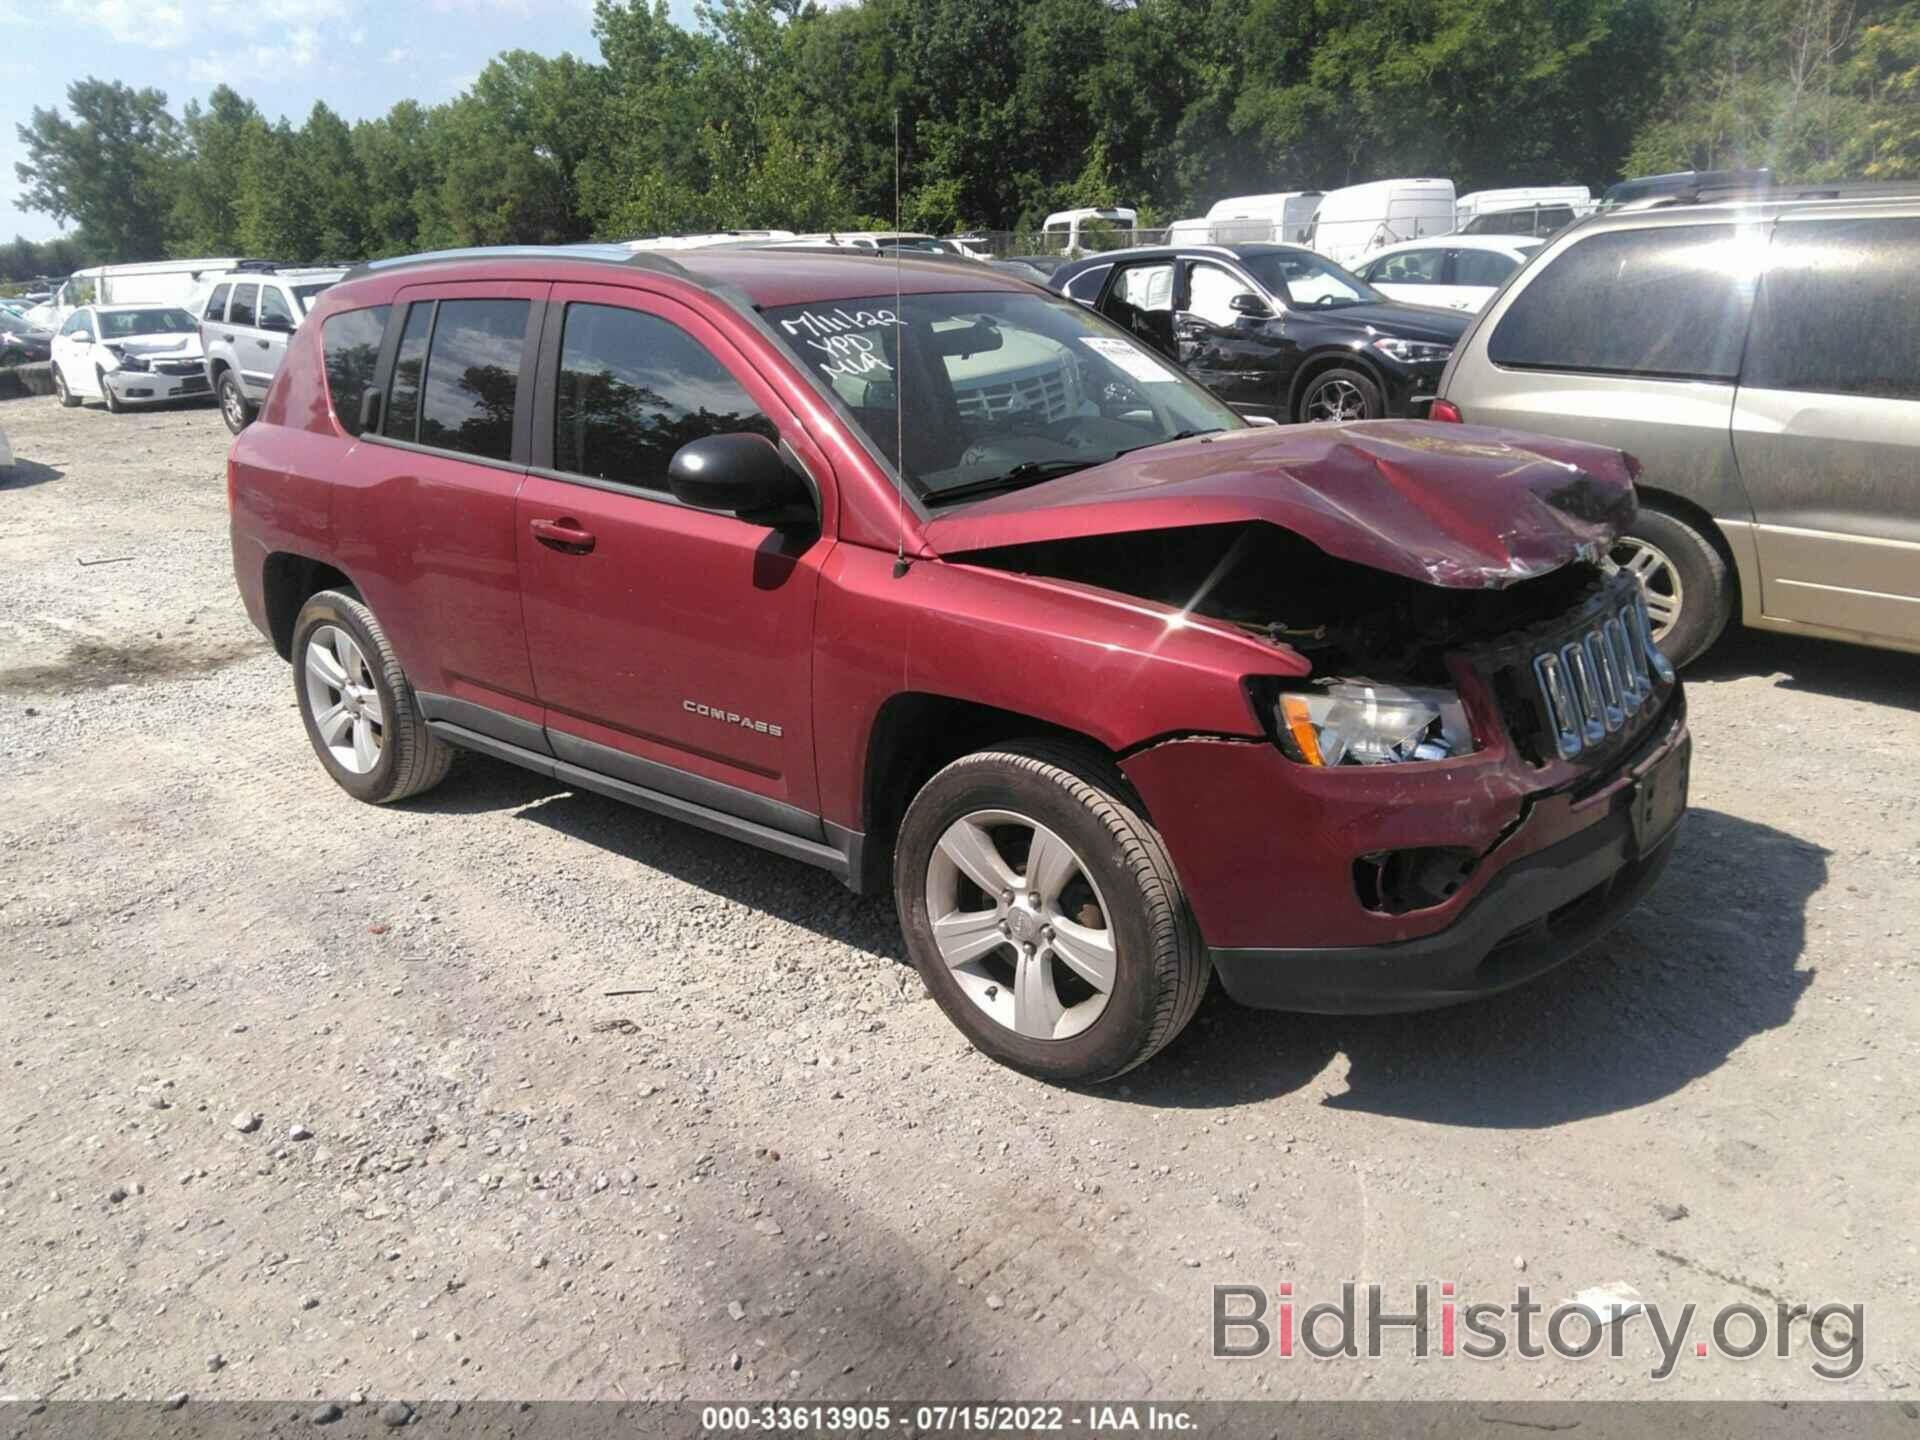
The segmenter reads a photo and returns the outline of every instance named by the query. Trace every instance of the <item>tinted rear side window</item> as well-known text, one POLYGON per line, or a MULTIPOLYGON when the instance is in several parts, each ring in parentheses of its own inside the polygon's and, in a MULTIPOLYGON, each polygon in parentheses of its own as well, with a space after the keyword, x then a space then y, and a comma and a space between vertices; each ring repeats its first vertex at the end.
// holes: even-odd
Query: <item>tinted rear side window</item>
POLYGON ((1096 266, 1071 278, 1064 286, 1064 293, 1076 300, 1090 303, 1096 299, 1112 266, 1096 266))
POLYGON ((419 431, 419 443, 495 460, 509 460, 522 351, 530 307, 530 301, 477 299, 440 301, 427 363, 419 431))
POLYGON ((666 492, 668 463, 680 446, 709 435, 747 431, 778 439, 776 427, 719 361, 693 337, 664 319, 640 311, 586 304, 567 306, 556 403, 554 464, 560 471, 666 492))
POLYGON ((348 435, 359 435, 363 400, 371 384, 379 356, 389 307, 383 306, 337 313, 326 320, 322 334, 325 375, 330 399, 337 420, 348 435))
POLYGON ((1462 249, 1455 252, 1455 266, 1452 284, 1467 286, 1500 286, 1518 268, 1519 262, 1510 256, 1496 252, 1462 249))
POLYGON ((255 313, 257 304, 258 284, 235 286, 227 318, 228 324, 250 326, 255 325, 255 313))
POLYGON ((419 411, 420 389, 434 306, 430 301, 410 305, 398 348, 382 428, 384 435, 410 441, 416 438, 419 411))
POLYGON ((1751 387, 1920 400, 1920 217, 1782 223, 1774 230, 1741 382, 1751 387))
POLYGON ((1732 225, 1670 227, 1598 234, 1574 244, 1538 272, 1508 307, 1488 345, 1489 358, 1501 366, 1727 381, 1737 376, 1752 299, 1754 255, 1732 225))
POLYGON ((215 286, 206 304, 203 313, 205 319, 216 321, 223 320, 231 287, 225 284, 215 286))

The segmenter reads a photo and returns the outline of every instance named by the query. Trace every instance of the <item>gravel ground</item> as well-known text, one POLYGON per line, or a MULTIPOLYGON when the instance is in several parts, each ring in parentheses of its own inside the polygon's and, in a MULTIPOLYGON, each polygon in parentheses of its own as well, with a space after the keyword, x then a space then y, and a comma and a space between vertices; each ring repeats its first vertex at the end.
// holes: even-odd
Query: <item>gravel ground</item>
POLYGON ((1696 803, 1663 884, 1612 939, 1547 981, 1458 1010, 1412 1017, 1328 1018, 1243 1012, 1215 992, 1183 1039, 1124 1085, 1088 1094, 1045 1088, 974 1056, 922 991, 885 903, 855 899, 822 874, 472 756, 433 794, 390 810, 359 806, 326 781, 300 730, 289 673, 245 622, 228 569, 221 423, 210 409, 112 416, 27 398, 0 407, 21 466, 0 488, 0 1264, 0 1395, 260 1397, 969 1397, 1920 1397, 1915 1185, 1920 909, 1920 660, 1840 646, 1738 636, 1692 675, 1696 803), (1211 1285, 1244 1282, 1324 1300, 1373 1281, 1404 1311, 1419 1280, 1498 1302, 1524 1284, 1546 1305, 1618 1281, 1665 1305, 1860 1303, 1865 1362, 1850 1380, 1818 1380, 1799 1322, 1790 1359, 1685 1355, 1663 1383, 1647 1316, 1623 1321, 1624 1360, 1419 1360, 1400 1331, 1380 1359, 1209 1358, 1211 1285))

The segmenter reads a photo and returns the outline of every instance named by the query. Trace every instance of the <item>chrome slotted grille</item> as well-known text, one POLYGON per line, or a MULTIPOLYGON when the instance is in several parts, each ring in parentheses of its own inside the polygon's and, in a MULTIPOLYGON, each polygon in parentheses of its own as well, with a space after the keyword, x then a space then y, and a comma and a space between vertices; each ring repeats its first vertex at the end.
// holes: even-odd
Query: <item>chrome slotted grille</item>
POLYGON ((1579 633, 1560 637, 1556 643, 1534 655, 1531 666, 1560 757, 1570 759, 1602 743, 1636 716, 1660 686, 1674 680, 1674 669, 1653 640, 1643 593, 1636 583, 1629 598, 1607 608, 1579 633))
POLYGON ((974 386, 956 386, 956 400, 960 414, 967 418, 982 420, 997 419, 1011 413, 1026 411, 1047 422, 1064 418, 1071 407, 1065 371, 1056 369, 1046 374, 1023 376, 1008 381, 974 386))

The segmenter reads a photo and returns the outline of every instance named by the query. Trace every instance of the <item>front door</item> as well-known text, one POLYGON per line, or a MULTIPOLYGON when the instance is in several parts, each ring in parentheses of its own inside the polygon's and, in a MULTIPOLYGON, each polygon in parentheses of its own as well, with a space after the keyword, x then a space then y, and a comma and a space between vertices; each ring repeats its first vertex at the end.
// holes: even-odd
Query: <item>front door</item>
POLYGON ((1097 306, 1098 311, 1172 362, 1178 362, 1178 349, 1172 325, 1176 263, 1172 258, 1159 258, 1117 266, 1097 306))
POLYGON ((818 568, 831 546, 816 527, 788 531, 681 505, 668 490, 667 465, 681 444, 713 433, 754 432, 781 440, 825 469, 795 418, 720 334, 686 305, 626 288, 555 286, 542 350, 533 447, 535 466, 519 497, 517 527, 524 609, 533 670, 552 749, 560 759, 792 834, 820 838, 812 740, 812 630, 818 568))
POLYGON ((78 310, 68 317, 57 334, 51 348, 52 358, 71 394, 98 397, 102 392, 97 373, 103 354, 98 348, 92 311, 78 310))
POLYGON ((250 347, 245 359, 259 395, 263 397, 284 358, 287 345, 297 323, 288 293, 276 284, 262 284, 258 323, 247 343, 250 347))
POLYGON ((234 285, 220 339, 229 347, 243 389, 255 401, 264 395, 272 374, 266 367, 267 337, 260 326, 263 287, 258 282, 234 285))
POLYGON ((1734 407, 1732 444, 1753 510, 1766 616, 1920 646, 1920 319, 1920 217, 1861 216, 1781 219, 1773 230, 1734 407))
POLYGON ((1243 414, 1277 417, 1284 412, 1293 372, 1299 359, 1298 345, 1288 336, 1285 316, 1275 314, 1247 279, 1216 263, 1189 260, 1173 325, 1178 347, 1177 360, 1193 378, 1243 414), (1237 297, 1249 297, 1270 310, 1267 315, 1248 315, 1233 308, 1237 297))

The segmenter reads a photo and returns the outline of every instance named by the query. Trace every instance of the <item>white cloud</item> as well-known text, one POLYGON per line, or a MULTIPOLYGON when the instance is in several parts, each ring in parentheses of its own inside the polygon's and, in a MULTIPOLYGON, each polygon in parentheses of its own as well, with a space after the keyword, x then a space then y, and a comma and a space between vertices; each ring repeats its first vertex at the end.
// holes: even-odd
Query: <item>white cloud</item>
POLYGON ((406 47, 396 46, 386 51, 383 57, 385 63, 392 65, 398 65, 407 63, 413 58, 413 52, 406 47))
MULTIPOLYGON (((236 38, 259 41, 255 53, 278 59, 302 48, 298 36, 316 34, 318 26, 348 19, 359 0, 60 0, 65 21, 102 30, 115 42, 155 49, 176 49, 188 46, 221 48, 236 38)), ((246 47, 230 48, 217 60, 203 54, 190 67, 197 81, 222 68, 235 71, 250 59, 246 47)))
POLYGON ((281 43, 256 43, 227 52, 217 57, 196 56, 188 66, 189 77, 197 84, 215 85, 232 76, 274 75, 291 70, 303 70, 313 65, 320 53, 320 35, 312 25, 300 25, 286 32, 281 43))

